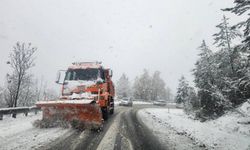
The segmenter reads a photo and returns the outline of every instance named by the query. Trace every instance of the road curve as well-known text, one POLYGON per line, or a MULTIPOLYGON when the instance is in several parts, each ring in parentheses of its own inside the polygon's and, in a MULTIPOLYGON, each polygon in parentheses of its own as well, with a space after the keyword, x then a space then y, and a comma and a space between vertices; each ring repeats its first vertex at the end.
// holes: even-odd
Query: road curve
POLYGON ((117 142, 115 149, 118 150, 125 149, 127 148, 122 146, 124 145, 121 143, 120 145, 120 138, 122 137, 126 137, 131 142, 132 146, 133 149, 138 150, 138 149, 145 150, 166 150, 167 148, 162 145, 159 141, 147 127, 141 122, 141 118, 138 118, 137 116, 137 112, 138 110, 146 107, 147 106, 138 106, 131 110, 124 112, 121 116, 121 122, 120 124, 122 128, 121 128, 120 132, 117 137, 117 142))

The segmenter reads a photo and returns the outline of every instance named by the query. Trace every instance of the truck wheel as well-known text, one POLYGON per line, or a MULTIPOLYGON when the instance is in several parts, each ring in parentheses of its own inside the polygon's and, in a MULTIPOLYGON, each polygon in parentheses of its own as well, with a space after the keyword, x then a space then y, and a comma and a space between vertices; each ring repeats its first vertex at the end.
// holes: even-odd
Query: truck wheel
POLYGON ((103 107, 102 110, 102 115, 104 120, 107 120, 109 116, 109 112, 107 108, 108 107, 103 107))
POLYGON ((109 113, 112 115, 114 112, 114 100, 111 96, 110 101, 110 108, 109 113))
POLYGON ((111 116, 114 112, 114 106, 113 109, 110 110, 110 111, 111 116))

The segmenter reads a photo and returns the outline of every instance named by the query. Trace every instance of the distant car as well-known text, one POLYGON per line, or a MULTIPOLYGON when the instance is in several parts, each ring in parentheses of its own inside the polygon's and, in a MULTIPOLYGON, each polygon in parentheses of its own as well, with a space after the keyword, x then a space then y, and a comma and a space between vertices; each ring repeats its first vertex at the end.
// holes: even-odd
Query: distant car
POLYGON ((119 104, 119 106, 132 106, 133 104, 133 102, 131 98, 122 98, 122 99, 119 104))
POLYGON ((161 106, 166 106, 166 101, 164 100, 157 100, 153 102, 154 105, 161 106))

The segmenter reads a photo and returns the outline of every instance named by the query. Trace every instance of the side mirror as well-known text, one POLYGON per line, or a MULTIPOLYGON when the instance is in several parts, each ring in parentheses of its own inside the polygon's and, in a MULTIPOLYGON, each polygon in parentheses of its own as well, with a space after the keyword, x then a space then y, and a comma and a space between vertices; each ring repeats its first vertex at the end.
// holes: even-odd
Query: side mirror
POLYGON ((109 72, 109 76, 112 77, 113 76, 113 72, 110 68, 109 72))
POLYGON ((64 83, 64 79, 66 74, 66 70, 59 70, 57 73, 57 77, 55 82, 58 84, 63 84, 64 83))

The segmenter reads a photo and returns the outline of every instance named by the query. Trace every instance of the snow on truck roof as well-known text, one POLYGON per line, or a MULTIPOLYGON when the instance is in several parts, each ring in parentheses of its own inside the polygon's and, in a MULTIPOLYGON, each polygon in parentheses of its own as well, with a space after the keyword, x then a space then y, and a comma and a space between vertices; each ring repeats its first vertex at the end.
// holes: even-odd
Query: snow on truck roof
POLYGON ((69 65, 69 69, 83 69, 94 68, 92 69, 96 68, 99 69, 97 68, 102 68, 101 62, 74 62, 70 67, 69 65))

